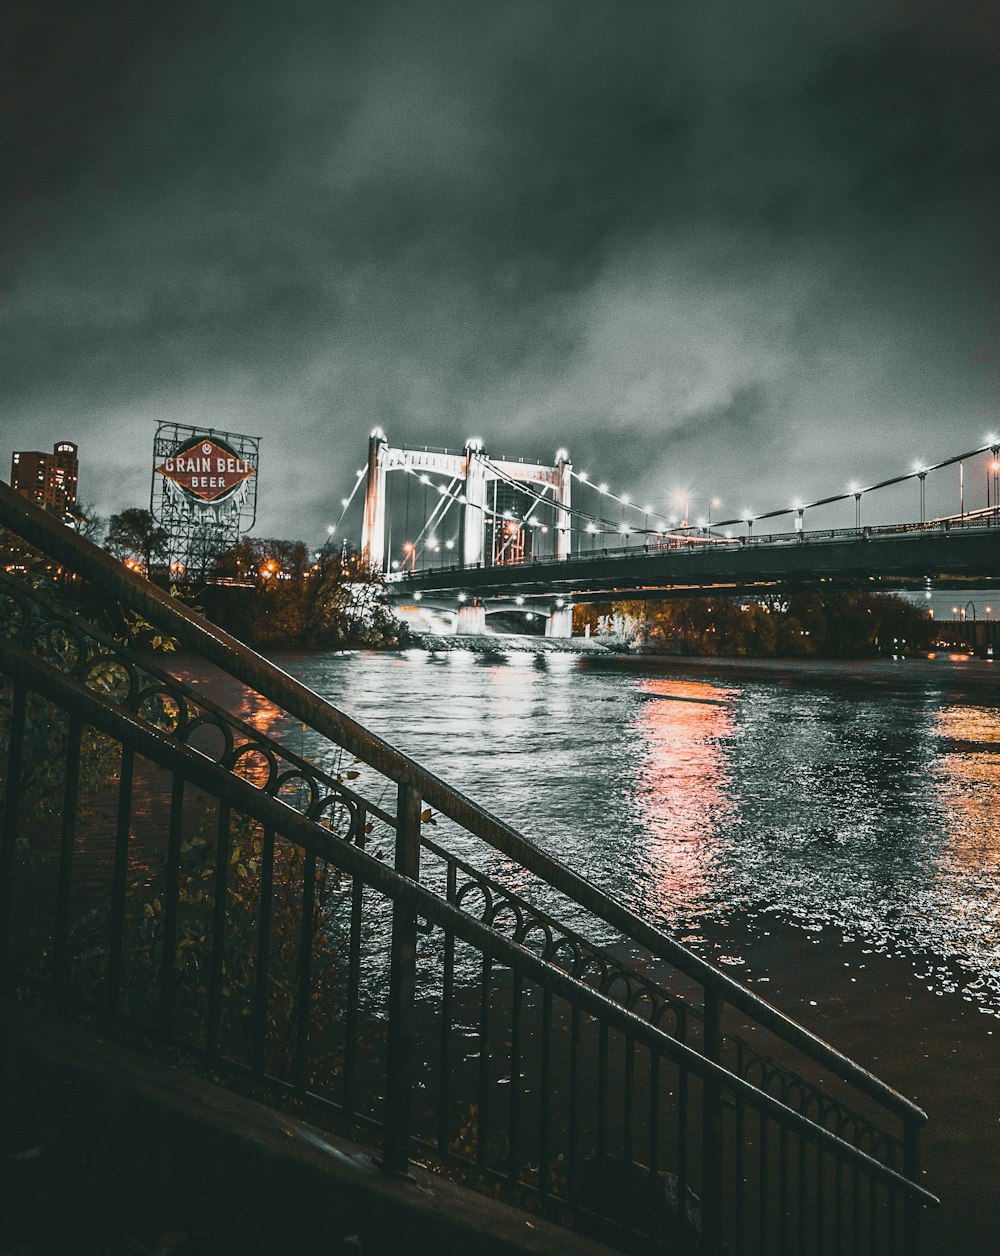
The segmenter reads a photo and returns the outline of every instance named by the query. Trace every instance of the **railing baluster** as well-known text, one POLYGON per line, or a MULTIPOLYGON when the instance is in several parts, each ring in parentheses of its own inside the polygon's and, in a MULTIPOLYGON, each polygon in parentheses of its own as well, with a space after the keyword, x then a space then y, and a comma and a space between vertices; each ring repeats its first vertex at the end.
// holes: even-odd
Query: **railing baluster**
POLYGON ((487 1155, 491 1109, 489 1087, 489 1038, 491 1018, 493 961, 489 956, 483 955, 479 1018, 479 1047, 477 1093, 477 1113, 476 1166, 479 1173, 484 1173, 487 1166, 487 1155))
MULTIPOLYGON (((903 1172, 909 1181, 915 1182, 919 1181, 919 1149, 918 1138, 920 1125, 912 1116, 908 1116, 904 1123, 903 1158, 903 1172)), ((904 1250, 908 1256, 919 1256, 921 1248, 920 1235, 920 1215, 922 1204, 912 1196, 908 1196, 904 1203, 904 1250)))
POLYGON ((25 684, 18 678, 13 687, 10 735, 7 758, 6 785, 3 818, 2 845, 0 845, 0 977, 6 977, 11 912, 14 854, 17 837, 22 772, 27 693, 25 684))
POLYGON ((826 1176, 825 1169, 825 1153, 822 1147, 818 1146, 816 1150, 816 1204, 815 1215, 817 1239, 817 1256, 823 1256, 827 1250, 828 1227, 826 1223, 825 1200, 826 1196, 825 1185, 826 1176))
MULTIPOLYGON (((442 1157, 447 1154, 450 1130, 451 1056, 455 954, 455 935, 450 928, 445 931, 442 983, 441 1028, 439 1047, 439 1071, 438 1152, 442 1157)), ((446 897, 449 904, 454 905, 457 893, 457 868, 453 861, 449 860, 447 866, 446 897)))
POLYGON ((782 1126, 779 1137, 779 1185, 778 1194, 779 1256, 787 1256, 788 1244, 789 1212, 789 1137, 787 1128, 782 1126))
POLYGON ((887 1251, 894 1254, 899 1251, 898 1242, 898 1219, 897 1215, 901 1201, 895 1188, 890 1187, 887 1192, 887 1224, 888 1232, 887 1251))
POLYGON ((858 1165, 853 1165, 852 1170, 852 1208, 851 1212, 852 1220, 851 1236, 852 1248, 852 1256, 859 1256, 861 1249, 861 1174, 858 1165))
POLYGON ((844 1250, 844 1215, 845 1207, 843 1179, 844 1181, 844 1174, 842 1159, 838 1154, 835 1159, 834 1182, 835 1230, 835 1250, 836 1256, 843 1256, 844 1250))
POLYGON ((689 1085, 687 1068, 682 1065, 677 1065, 677 1097, 676 1148, 678 1190, 677 1219, 679 1224, 683 1222, 689 1175, 688 1166, 689 1085))
POLYGON ((66 736, 65 778, 63 796, 56 910, 53 943, 52 985, 54 993, 62 993, 65 984, 67 960, 66 954, 78 798, 82 720, 73 714, 69 720, 66 736))
POLYGON ((185 782, 180 774, 174 773, 172 781, 166 871, 166 881, 163 906, 163 926, 158 1018, 158 1034, 164 1040, 169 1040, 176 976, 177 926, 182 826, 185 782))
POLYGON ((510 1086, 507 1175, 512 1185, 516 1185, 520 1175, 520 1110, 521 1088, 520 1082, 523 982, 519 971, 512 974, 511 1034, 510 1061, 510 1086))
MULTIPOLYGON (((343 1107, 345 1116, 349 1118, 354 1115, 358 1044, 363 903, 363 885, 358 877, 354 876, 351 881, 351 905, 349 935, 347 994, 345 1014, 345 1034, 343 1080, 343 1107)), ((367 811, 360 807, 355 844, 362 850, 366 844, 367 811)))
POLYGON ((608 1025, 602 1020, 599 1026, 598 1069, 597 1090, 597 1132, 596 1151, 597 1161, 603 1170, 608 1150, 608 1083, 609 1071, 608 1048, 608 1025))
POLYGON ((798 1175, 797 1179, 798 1189, 797 1232, 797 1249, 799 1253, 804 1253, 806 1249, 807 1236, 807 1227, 806 1222, 808 1210, 806 1206, 808 1189, 807 1185, 808 1175, 808 1144, 800 1132, 798 1138, 798 1175))
MULTIPOLYGON (((409 905, 397 900, 393 903, 389 990, 386 1100, 381 1163, 387 1172, 407 1175, 410 1151, 410 1114, 415 1046, 414 1010, 416 986, 416 915, 409 905)), ((398 788, 395 870, 414 881, 419 881, 421 802, 419 791, 409 784, 401 783, 398 788)))
POLYGON ((572 1187, 577 1181, 579 1160, 580 1116, 579 1110, 580 1100, 579 1090, 582 1019, 580 1008, 574 1003, 571 1010, 570 1034, 569 1087, 568 1142, 567 1163, 571 1197, 574 1206, 579 1204, 572 1187))
MULTIPOLYGON (((745 1195, 743 1166, 745 1151, 745 1103, 741 1096, 736 1098, 735 1137, 736 1175, 734 1190, 733 1220, 734 1224, 734 1256, 743 1256, 744 1248, 744 1219, 745 1195)), ((743 1042, 738 1040, 736 1044, 736 1075, 741 1078, 745 1078, 746 1066, 746 1050, 743 1042)))
POLYGON ((213 915, 209 978, 209 1002, 206 1047, 209 1058, 214 1058, 218 1054, 224 974, 225 946, 229 865, 231 850, 231 817, 229 805, 220 801, 218 811, 216 854, 213 888, 213 915))
POLYGON ((265 825, 262 838, 259 914, 257 936, 255 985, 253 1009, 252 1046, 252 1068, 257 1077, 263 1076, 265 1068, 265 1046, 268 1024, 268 1013, 270 998, 271 925, 273 910, 273 883, 275 848, 275 834, 273 828, 265 825))
POLYGON ((768 1189, 768 1147, 769 1121, 765 1114, 761 1112, 759 1126, 758 1187, 758 1206, 759 1210, 758 1227, 760 1239, 759 1250, 763 1256, 770 1256, 769 1241, 769 1205, 770 1197, 768 1189))
POLYGON ((553 1007, 551 990, 547 985, 543 991, 540 1081, 539 1182, 539 1193, 544 1207, 549 1194, 550 1184, 552 1100, 552 1015, 553 1007))
MULTIPOLYGON (((723 1213, 722 1170, 722 1093, 718 1082, 707 1077, 702 1084, 703 1101, 702 1116, 703 1158, 702 1173, 703 1249, 707 1256, 716 1256, 721 1251, 722 1241, 721 1225, 723 1213)), ((720 1063, 722 1058, 724 1002, 720 993, 713 985, 705 988, 704 1055, 710 1061, 720 1063)))
POLYGON ((660 1141, 659 1137, 661 1088, 660 1087, 660 1056, 656 1051, 650 1051, 649 1056, 648 1151, 648 1160, 651 1193, 655 1188, 655 1184, 658 1178, 660 1163, 660 1141))
POLYGON ((310 1027, 312 954, 315 917, 315 901, 317 860, 315 854, 308 852, 303 863, 302 908, 297 963, 295 1017, 294 1085, 297 1095, 304 1097, 307 1086, 307 1065, 310 1027))
POLYGON ((624 1059, 623 1117, 622 1138, 624 1172, 623 1191, 623 1213, 626 1220, 626 1233, 634 1230, 628 1220, 632 1215, 635 1189, 638 1185, 634 1168, 635 1161, 633 1142, 635 1071, 635 1044, 631 1037, 625 1036, 623 1041, 624 1059))
POLYGON ((124 970, 124 926, 134 769, 134 750, 130 745, 122 743, 120 763, 109 945, 109 964, 107 998, 107 1010, 114 1016, 119 1011, 124 970))

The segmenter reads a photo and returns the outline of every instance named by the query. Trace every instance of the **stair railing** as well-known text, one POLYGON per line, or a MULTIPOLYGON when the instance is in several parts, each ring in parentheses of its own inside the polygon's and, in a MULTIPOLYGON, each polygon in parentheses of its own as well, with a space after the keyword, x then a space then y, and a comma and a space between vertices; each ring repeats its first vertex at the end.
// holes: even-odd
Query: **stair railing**
MULTIPOLYGON (((362 852, 372 815, 395 832, 395 880, 384 882, 385 865, 369 858, 363 870, 333 859, 331 850, 324 850, 324 860, 351 873, 355 884, 377 888, 392 905, 388 1019, 392 1028, 386 1043, 386 1113, 383 1155, 387 1166, 399 1169, 405 1162, 410 1136, 410 1122, 401 1116, 413 1094, 413 1027, 406 1028, 407 1014, 412 1019, 417 977, 415 956, 422 929, 434 924, 443 930, 442 993, 449 1017, 466 996, 457 989, 455 951, 461 942, 471 947, 483 972, 482 997, 478 1010, 479 1072, 475 1109, 474 1156, 477 1172, 496 1174, 496 1149, 490 1150, 485 1132, 490 1095, 496 1092, 490 1078, 489 996, 499 993, 491 969, 502 961, 509 972, 503 998, 509 1002, 509 1053, 513 1056, 526 1050, 523 1038, 528 1010, 524 986, 535 981, 541 994, 539 1035, 542 1046, 541 1076, 551 1081, 553 1062, 553 998, 566 996, 569 1030, 566 1063, 571 1072, 580 1070, 588 1031, 594 1033, 598 1105, 604 1111, 593 1116, 596 1150, 591 1163, 608 1164, 612 1158, 607 1137, 609 1093, 613 1083, 614 1054, 609 1041, 612 1026, 625 1037, 618 1046, 626 1094, 621 1100, 626 1118, 636 1093, 633 1055, 640 1048, 651 1053, 647 1098, 654 1114, 659 1100, 658 1071, 668 1059, 676 1071, 676 1148, 672 1157, 676 1211, 683 1220, 688 1213, 687 1185, 697 1177, 701 1193, 704 1251, 721 1250, 723 1210, 712 1203, 721 1203, 723 1179, 732 1176, 750 1141, 756 1144, 762 1183, 771 1155, 766 1149, 768 1135, 778 1131, 778 1161, 785 1166, 782 1191, 789 1191, 787 1139, 798 1138, 799 1202, 795 1211, 762 1195, 752 1207, 741 1199, 735 1212, 752 1219, 766 1236, 768 1223, 782 1231, 794 1223, 803 1241, 817 1214, 821 1217, 825 1166, 811 1163, 809 1147, 838 1148, 836 1180, 848 1163, 852 1174, 864 1174, 874 1202, 877 1182, 885 1185, 894 1204, 881 1212, 896 1225, 897 1203, 902 1212, 903 1251, 912 1252, 919 1208, 932 1198, 915 1183, 917 1132, 925 1118, 918 1108, 859 1066, 651 926, 500 821, 356 723, 283 672, 62 527, 59 523, 0 485, 0 523, 85 579, 92 587, 153 622, 236 679, 279 704, 290 715, 342 747, 395 783, 398 795, 395 816, 334 779, 319 781, 348 817, 346 842, 335 842, 333 849, 346 860, 362 852), (696 993, 695 1006, 624 963, 611 960, 608 953, 493 881, 442 846, 421 835, 421 808, 427 803, 476 838, 504 854, 619 933, 680 972, 696 993), (845 1136, 859 1131, 865 1122, 797 1077, 784 1059, 776 1062, 733 1033, 726 1034, 726 1007, 750 1018, 755 1027, 777 1039, 783 1052, 818 1063, 852 1090, 901 1120, 901 1161, 873 1125, 868 1127, 869 1151, 850 1147, 845 1136), (421 886, 419 900, 414 900, 408 887, 420 877, 421 856, 434 855, 444 866, 445 894, 436 896, 421 886), (487 902, 475 929, 469 932, 470 914, 463 908, 470 886, 476 886, 487 902), (680 1094, 693 1086, 700 1088, 698 1136, 686 1145, 694 1107, 680 1094), (505 911, 513 922, 512 941, 501 936, 499 918, 505 911), (784 1099, 799 1095, 792 1105, 773 1098, 767 1088, 776 1077, 784 1099), (668 1008, 673 1019, 669 1033, 658 1025, 668 1008), (644 1019, 628 1009, 630 1004, 650 1013, 644 1019), (532 954, 532 933, 540 944, 541 954, 532 954), (683 1041, 692 1022, 698 1026, 687 1042, 683 1041), (724 1134, 732 1122, 729 1105, 735 1105, 735 1125, 724 1134), (804 1184, 808 1175, 813 1183, 810 1196, 804 1184), (746 1081, 752 1075, 761 1079, 755 1086, 746 1081), (492 940, 488 946, 479 928, 492 940), (646 1026, 640 1034, 634 1021, 646 1026)), ((211 778, 209 793, 218 800, 238 797, 241 811, 273 836, 278 827, 268 807, 280 807, 283 832, 294 835, 304 852, 315 852, 316 828, 322 829, 313 792, 304 817, 282 799, 293 776, 298 783, 321 780, 301 759, 297 764, 287 750, 265 749, 276 761, 279 754, 291 765, 274 776, 270 792, 259 790, 219 763, 207 764, 206 756, 174 742, 135 713, 125 714, 112 700, 90 695, 87 684, 80 684, 72 696, 59 685, 72 684, 55 667, 19 646, 4 646, 4 671, 22 678, 12 708, 12 729, 27 716, 24 675, 31 674, 31 688, 69 713, 70 731, 79 739, 80 708, 86 706, 87 720, 121 742, 123 774, 127 748, 142 745, 151 762, 166 764, 185 782, 206 781, 206 773, 225 773, 211 778), (170 757, 181 753, 183 767, 170 757)), ((9 869, 17 830, 16 797, 8 787, 21 770, 16 760, 16 737, 11 737, 2 885, 10 887, 9 869)), ((519 1127, 517 1106, 525 1101, 514 1084, 506 1130, 507 1180, 526 1188, 525 1173, 510 1142, 511 1132, 519 1127)), ((626 1195, 649 1193, 632 1180, 634 1131, 625 1131, 616 1145, 626 1195)), ((544 1144, 533 1149, 539 1158, 533 1189, 542 1197, 555 1199, 558 1194, 544 1144)), ((454 1027, 443 1023, 440 1039, 440 1075, 437 1082, 447 1100, 447 1075, 455 1070, 450 1055, 454 1027)), ((167 867, 167 902, 173 916, 163 922, 168 936, 177 929, 179 869, 167 867)), ((164 964, 161 982, 161 1023, 170 1023, 172 963, 164 964)), ((64 983, 66 939, 57 927, 54 946, 56 989, 64 983)), ((361 924, 356 904, 352 906, 351 968, 356 987, 361 957, 355 952, 361 924)), ((178 864, 182 838, 181 818, 171 821, 169 866, 178 864)), ((660 1182, 651 1117, 646 1183, 660 1182)), ((64 810, 63 856, 72 853, 74 838, 68 803, 64 810)), ((57 923, 66 924, 68 887, 60 883, 56 907, 57 923)), ((436 1137, 428 1141, 441 1153, 449 1151, 444 1120, 438 1119, 436 1137)), ((170 815, 183 816, 183 786, 172 794, 170 815)), ((588 1211, 579 1200, 581 1171, 579 1165, 570 1191, 578 1211, 588 1211)), ((74 776, 73 735, 68 735, 70 747, 66 779, 67 796, 74 776)), ((345 1047, 345 1073, 357 1073, 358 1063, 345 1047)), ((854 1192, 854 1230, 859 1229, 860 1186, 854 1192)), ((309 978, 302 978, 297 1015, 301 1016, 309 978)), ((169 691, 171 677, 154 676, 144 660, 149 676, 169 691)), ((567 1145, 574 1147, 580 1133, 579 1126, 566 1132, 567 1145)), ((221 995, 216 991, 213 1002, 216 1037, 221 995)), ((734 1191, 739 1196, 745 1176, 742 1171, 734 1176, 734 1191)), ((878 1208, 867 1208, 868 1224, 877 1227, 878 1208)), ((312 931, 312 919, 303 919, 303 938, 312 931)), ((537 1113, 541 1126, 551 1124, 551 1114, 537 1113)), ((224 879, 216 867, 217 900, 224 879)), ((220 811, 218 842, 224 844, 223 824, 220 811)), ((224 962, 218 953, 212 963, 219 967, 224 962)), ((837 1226, 847 1223, 838 1211, 837 1226)), ((351 890, 358 901, 364 892, 351 890)), ((438 1117, 447 1105, 438 1103, 438 1117)), ((297 1064, 300 1083, 303 1064, 297 1064)), ((467 1005, 462 1013, 472 1019, 467 1005)))

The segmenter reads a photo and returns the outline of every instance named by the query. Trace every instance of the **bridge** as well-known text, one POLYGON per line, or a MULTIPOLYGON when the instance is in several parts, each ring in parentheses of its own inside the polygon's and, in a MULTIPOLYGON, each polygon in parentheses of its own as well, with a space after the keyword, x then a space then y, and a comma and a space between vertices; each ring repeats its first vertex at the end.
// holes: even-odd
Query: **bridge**
MULTIPOLYGON (((546 635, 571 636, 573 604, 580 602, 812 590, 906 590, 991 588, 1000 583, 1000 440, 992 435, 979 447, 865 486, 857 483, 818 499, 711 521, 719 499, 708 500, 705 515, 691 521, 689 495, 675 497, 675 513, 662 513, 575 470, 564 448, 551 465, 488 456, 480 440, 470 440, 463 451, 393 448, 379 428, 370 437, 367 470, 358 471, 355 493, 365 484, 362 551, 370 565, 385 573, 394 602, 453 611, 458 631, 484 632, 486 611, 507 609, 546 616, 546 635), (406 504, 391 512, 388 474, 402 471, 406 504), (897 511, 907 484, 918 490, 909 499, 912 517, 896 522, 873 522, 897 511), (818 515, 830 517, 848 508, 853 526, 807 527, 818 515), (406 538, 393 550, 390 516, 406 538)), ((354 494, 342 502, 346 513, 354 494)))

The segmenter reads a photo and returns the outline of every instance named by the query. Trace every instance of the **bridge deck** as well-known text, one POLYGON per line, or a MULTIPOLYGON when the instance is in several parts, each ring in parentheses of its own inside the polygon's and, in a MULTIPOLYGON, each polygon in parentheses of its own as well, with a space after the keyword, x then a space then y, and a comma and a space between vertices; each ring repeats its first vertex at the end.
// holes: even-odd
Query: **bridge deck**
POLYGON ((871 588, 873 584, 892 589, 924 588, 929 581, 939 588, 992 587, 1000 582, 1000 521, 992 519, 986 523, 940 524, 844 532, 804 533, 737 541, 598 551, 560 561, 551 560, 496 567, 453 567, 418 572, 395 578, 389 585, 393 598, 402 601, 418 592, 496 598, 511 597, 598 600, 613 597, 643 598, 778 588, 871 588))

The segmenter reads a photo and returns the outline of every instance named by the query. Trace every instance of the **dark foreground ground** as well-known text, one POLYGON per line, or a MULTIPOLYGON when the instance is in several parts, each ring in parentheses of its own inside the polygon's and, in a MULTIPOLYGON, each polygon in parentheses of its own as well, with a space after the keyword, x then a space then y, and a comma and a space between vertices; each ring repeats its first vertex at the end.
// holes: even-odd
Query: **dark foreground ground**
POLYGON ((839 931, 828 928, 814 934, 762 917, 703 927, 706 958, 739 957, 746 963, 726 968, 729 973, 915 1101, 927 1112, 930 1120, 922 1135, 923 1184, 942 1200, 941 1208, 926 1218, 923 1256, 998 1256, 1000 1244, 1000 1021, 957 995, 935 994, 917 974, 925 970, 918 959, 865 954, 863 942, 844 943, 839 931))

